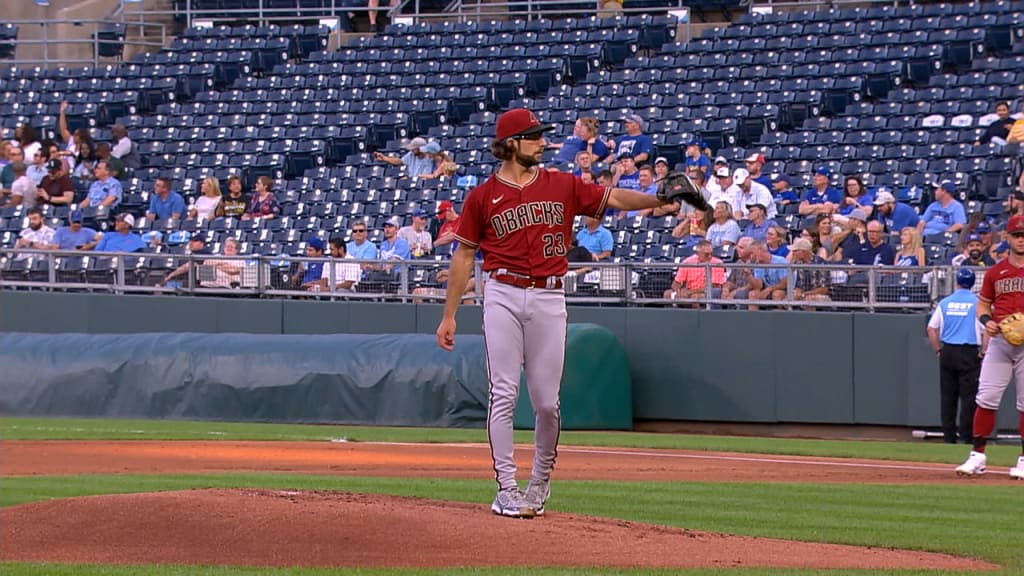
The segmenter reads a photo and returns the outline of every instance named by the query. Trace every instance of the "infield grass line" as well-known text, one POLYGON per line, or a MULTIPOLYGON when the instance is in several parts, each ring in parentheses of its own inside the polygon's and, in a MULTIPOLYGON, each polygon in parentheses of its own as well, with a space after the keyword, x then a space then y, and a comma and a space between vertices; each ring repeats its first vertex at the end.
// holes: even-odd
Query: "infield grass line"
MULTIPOLYGON (((748 483, 567 481, 553 481, 550 511, 583 514, 721 533, 805 541, 920 550, 983 558, 1007 567, 1008 574, 1024 573, 1024 532, 1019 531, 1020 488, 1015 486, 953 485, 770 484, 748 483)), ((489 513, 486 505, 493 497, 493 481, 478 480, 290 475, 264 473, 160 476, 134 475, 95 475, 48 477, 3 478, 0 505, 10 505, 46 499, 86 495, 208 488, 259 488, 289 490, 333 490, 480 503, 482 513, 489 513)))
MULTIPOLYGON (((272 441, 434 443, 487 443, 484 429, 456 429, 241 423, 162 420, 56 419, 4 418, 0 420, 0 440, 177 440, 272 441)), ((640 433, 563 431, 560 442, 562 446, 688 450, 821 457, 908 461, 950 464, 955 465, 963 461, 968 451, 967 446, 930 443, 918 441, 853 441, 640 433)), ((992 465, 1013 465, 1019 453, 1019 445, 991 445, 988 450, 992 465)), ((516 431, 516 443, 532 443, 533 431, 516 431)))
POLYGON ((980 573, 930 570, 820 570, 763 568, 709 569, 645 569, 627 570, 603 568, 515 568, 511 567, 493 568, 446 568, 442 570, 424 569, 324 568, 268 568, 134 565, 124 566, 0 563, 0 572, 10 576, 335 576, 341 573, 357 576, 590 576, 881 576, 960 576, 980 573))

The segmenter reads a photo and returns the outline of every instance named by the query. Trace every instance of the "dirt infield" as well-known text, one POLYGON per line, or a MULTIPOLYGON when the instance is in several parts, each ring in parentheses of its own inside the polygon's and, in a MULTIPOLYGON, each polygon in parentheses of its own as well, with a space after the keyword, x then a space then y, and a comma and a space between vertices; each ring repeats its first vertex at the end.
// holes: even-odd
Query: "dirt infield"
MULTIPOLYGON (((271 566, 360 566, 389 567, 502 566, 716 567, 753 566, 817 568, 877 568, 994 569, 992 564, 940 554, 730 536, 554 512, 533 521, 498 518, 485 505, 372 495, 233 489, 87 497, 47 501, 0 509, 0 535, 2 560, 107 563, 225 564, 271 566)), ((251 471, 349 475, 493 478, 487 446, 336 443, 222 442, 46 442, 0 442, 0 473, 4 476, 83 474, 159 474, 251 471)), ((562 447, 558 455, 557 479, 802 482, 923 483, 957 482, 948 466, 907 463, 671 451, 562 447)), ((524 468, 530 464, 531 450, 517 446, 517 459, 524 468)), ((1010 482, 993 476, 984 482, 1010 482)))

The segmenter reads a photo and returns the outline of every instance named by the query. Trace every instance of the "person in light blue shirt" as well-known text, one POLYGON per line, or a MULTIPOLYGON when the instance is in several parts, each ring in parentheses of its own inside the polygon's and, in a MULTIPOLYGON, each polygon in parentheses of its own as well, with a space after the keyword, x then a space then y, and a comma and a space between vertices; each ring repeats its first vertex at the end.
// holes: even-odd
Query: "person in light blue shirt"
POLYGON ((421 149, 429 143, 422 137, 415 137, 402 147, 407 151, 401 158, 386 155, 380 152, 376 152, 373 157, 377 160, 382 161, 394 166, 404 166, 406 170, 406 176, 414 179, 425 174, 429 175, 433 173, 435 169, 433 160, 425 153, 421 149))
POLYGON ((611 232, 602 226, 600 220, 589 216, 584 216, 584 227, 578 231, 576 237, 578 245, 586 249, 591 253, 593 260, 597 261, 606 259, 611 256, 614 244, 611 232))
POLYGON ((149 220, 163 220, 180 219, 186 215, 186 207, 184 199, 178 192, 171 190, 170 182, 164 178, 158 178, 154 185, 154 192, 150 198, 149 206, 146 215, 149 220))
POLYGON ((57 229, 49 248, 62 251, 85 250, 92 250, 100 240, 99 235, 94 229, 83 226, 83 213, 77 209, 69 214, 69 225, 57 229))
POLYGON ((978 298, 972 291, 976 278, 971 268, 961 267, 956 274, 957 290, 939 302, 928 322, 926 332, 933 350, 939 358, 940 370, 940 410, 944 442, 952 444, 959 438, 961 442, 969 444, 973 443, 973 422, 981 359, 987 346, 987 336, 976 314, 978 298), (957 426, 957 411, 958 403, 960 419, 957 426))
POLYGON ((965 226, 967 221, 965 209, 961 203, 955 198, 956 188, 954 183, 947 180, 935 185, 935 201, 928 206, 918 224, 918 228, 924 236, 928 236, 948 232, 958 232, 965 226))
POLYGON ((140 236, 130 232, 134 224, 134 218, 131 214, 123 213, 116 216, 115 227, 115 232, 103 234, 98 245, 94 248, 96 252, 135 252, 145 249, 146 245, 140 236))
POLYGON ((87 197, 82 202, 78 208, 85 208, 91 206, 105 206, 109 208, 113 208, 120 204, 123 197, 123 191, 121 182, 111 176, 108 170, 107 162, 101 161, 96 163, 94 170, 96 180, 90 185, 87 197))
MULTIPOLYGON (((752 272, 753 278, 749 295, 749 299, 768 300, 784 298, 786 285, 787 271, 786 267, 766 268, 759 268, 753 267, 752 272)), ((762 264, 779 265, 784 266, 788 264, 786 258, 771 254, 764 240, 752 240, 748 246, 752 265, 762 264)))

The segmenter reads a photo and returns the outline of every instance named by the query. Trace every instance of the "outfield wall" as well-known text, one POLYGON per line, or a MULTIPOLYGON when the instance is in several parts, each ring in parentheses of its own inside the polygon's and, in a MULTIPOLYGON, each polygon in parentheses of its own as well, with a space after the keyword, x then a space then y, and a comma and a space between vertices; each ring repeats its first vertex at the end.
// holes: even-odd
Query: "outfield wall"
MULTIPOLYGON (((851 424, 938 427, 938 362, 927 344, 924 315, 765 311, 761 312, 599 307, 569 307, 570 323, 593 323, 604 327, 619 339, 628 358, 632 384, 632 416, 637 419, 716 421, 768 423, 851 424)), ((442 310, 437 304, 411 304, 75 294, 6 291, 0 294, 0 332, 127 334, 159 332, 234 333, 275 335, 330 334, 433 334, 442 310)), ((462 307, 457 321, 460 334, 480 334, 480 307, 462 307)), ((1011 393, 1007 394, 1000 411, 1000 429, 1015 430, 1018 424, 1011 393)), ((65 350, 71 357, 88 351, 65 350)))

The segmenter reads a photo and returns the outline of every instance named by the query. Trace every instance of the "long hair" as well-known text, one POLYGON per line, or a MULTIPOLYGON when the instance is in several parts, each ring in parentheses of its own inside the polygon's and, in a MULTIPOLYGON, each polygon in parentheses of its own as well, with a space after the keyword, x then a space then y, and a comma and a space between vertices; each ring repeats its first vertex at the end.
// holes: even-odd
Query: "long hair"
POLYGON ((511 145, 507 141, 495 139, 491 144, 491 152, 498 160, 507 161, 514 157, 514 152, 511 145))

